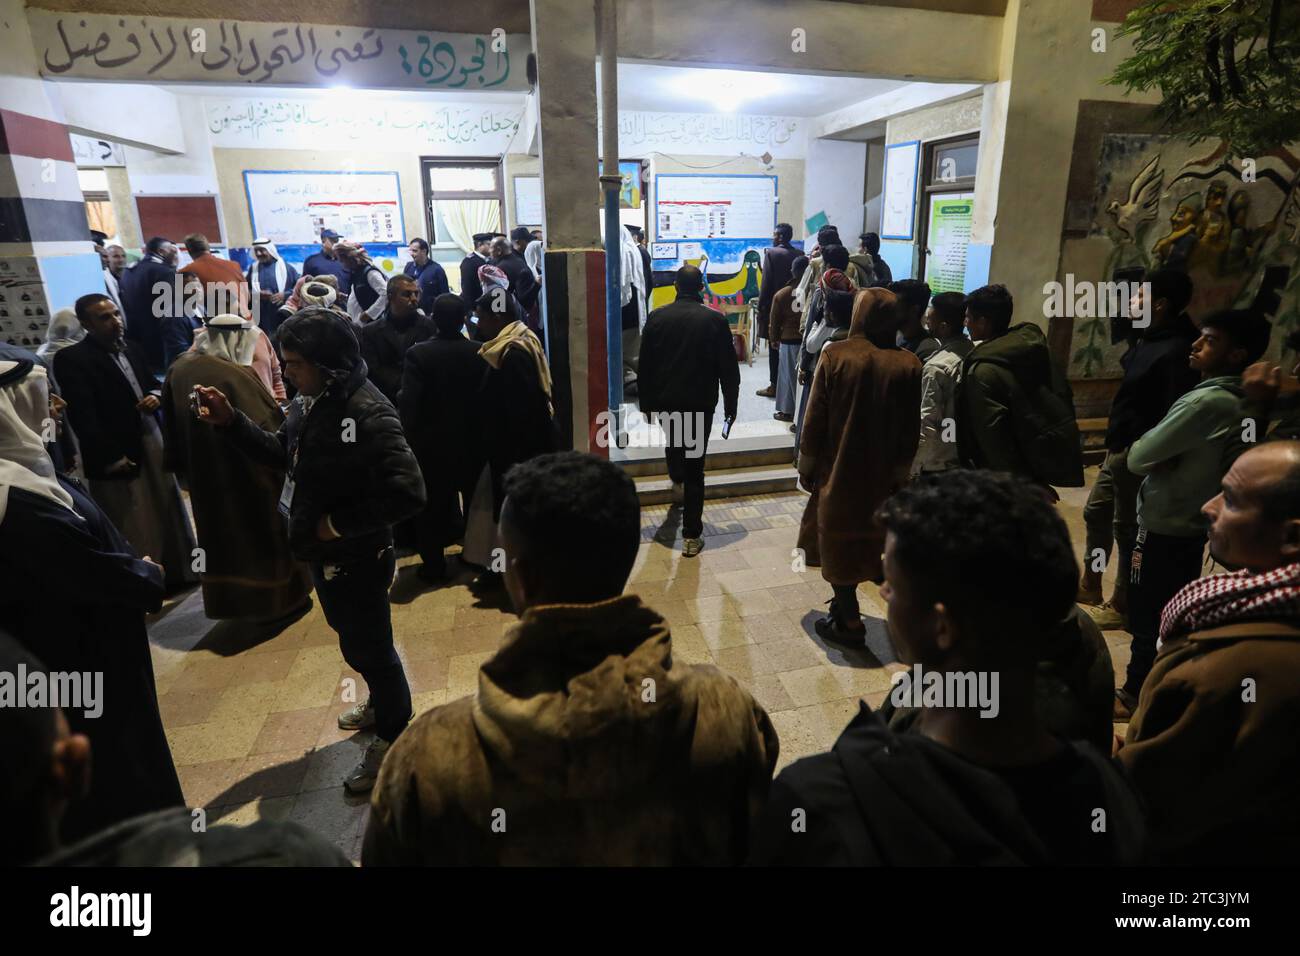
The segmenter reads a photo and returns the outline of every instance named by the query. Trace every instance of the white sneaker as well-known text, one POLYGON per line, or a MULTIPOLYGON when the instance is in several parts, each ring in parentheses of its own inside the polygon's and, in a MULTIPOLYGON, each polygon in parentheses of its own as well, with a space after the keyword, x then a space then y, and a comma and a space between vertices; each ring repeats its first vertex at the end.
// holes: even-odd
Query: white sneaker
POLYGON ((672 504, 680 506, 684 503, 684 483, 674 482, 671 489, 671 498, 672 504))
POLYGON ((369 698, 339 715, 337 721, 340 729, 354 731, 367 729, 373 727, 376 721, 374 709, 369 698))
POLYGON ((704 543, 702 538, 686 538, 683 542, 682 556, 688 558, 695 557, 703 550, 704 543))
POLYGON ((344 780, 344 786, 350 793, 363 793, 372 789, 385 756, 391 746, 390 742, 375 737, 367 746, 361 761, 344 780))

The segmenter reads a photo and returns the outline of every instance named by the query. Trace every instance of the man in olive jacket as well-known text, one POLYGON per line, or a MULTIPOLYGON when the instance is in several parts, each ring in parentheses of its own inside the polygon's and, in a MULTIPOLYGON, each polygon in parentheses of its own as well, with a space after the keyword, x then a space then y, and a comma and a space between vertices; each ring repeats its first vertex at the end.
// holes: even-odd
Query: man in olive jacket
POLYGON ((1153 842, 1161 862, 1206 865, 1292 865, 1300 851, 1300 441, 1267 442, 1240 455, 1222 480, 1221 491, 1202 507, 1210 521, 1209 546, 1214 559, 1238 571, 1205 576, 1185 586, 1167 605, 1160 629, 1163 643, 1127 729, 1127 742, 1118 755, 1147 804, 1153 842))
POLYGON ((1014 301, 1003 285, 987 285, 967 296, 967 327, 976 345, 965 358, 957 390, 955 406, 959 458, 969 467, 1008 472, 1047 486, 1082 487, 1084 483, 1081 445, 1070 387, 1061 369, 1052 361, 1043 332, 1031 322, 1010 326, 1014 301))
POLYGON ((371 697, 338 717, 340 729, 376 731, 361 762, 343 782, 353 793, 370 790, 387 749, 411 719, 411 696, 402 664, 394 648, 388 592, 396 568, 391 526, 417 514, 426 503, 421 472, 403 434, 397 412, 368 377, 356 336, 346 318, 328 308, 310 307, 293 314, 279 329, 285 373, 299 391, 277 433, 267 432, 231 406, 219 389, 197 386, 196 414, 221 429, 234 445, 255 460, 287 472, 279 509, 287 518, 290 549, 299 559, 310 563, 314 585, 328 624, 338 632, 343 659, 365 679, 371 697))
POLYGON ((418 717, 390 750, 373 792, 362 865, 733 865, 745 861, 778 755, 778 740, 766 713, 734 679, 711 666, 685 664, 674 658, 669 628, 662 617, 623 590, 640 542, 640 516, 634 483, 619 467, 590 455, 564 451, 536 457, 510 470, 500 525, 506 560, 505 585, 521 621, 507 631, 499 651, 480 667, 477 693, 418 717))

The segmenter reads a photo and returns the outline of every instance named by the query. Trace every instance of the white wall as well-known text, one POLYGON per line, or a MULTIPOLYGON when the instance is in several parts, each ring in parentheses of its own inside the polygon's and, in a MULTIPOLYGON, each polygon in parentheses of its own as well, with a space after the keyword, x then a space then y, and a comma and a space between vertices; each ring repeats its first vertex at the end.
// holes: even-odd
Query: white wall
MULTIPOLYGON (((867 151, 867 143, 814 139, 808 143, 804 183, 803 218, 810 218, 824 210, 831 224, 839 227, 841 238, 851 249, 856 248, 856 237, 862 230, 867 151)), ((792 223, 796 235, 815 240, 815 235, 809 237, 802 219, 792 223)))
POLYGON ((136 84, 64 83, 55 85, 61 96, 67 125, 75 131, 124 143, 148 147, 162 151, 181 152, 186 148, 179 113, 181 97, 155 86, 136 84))

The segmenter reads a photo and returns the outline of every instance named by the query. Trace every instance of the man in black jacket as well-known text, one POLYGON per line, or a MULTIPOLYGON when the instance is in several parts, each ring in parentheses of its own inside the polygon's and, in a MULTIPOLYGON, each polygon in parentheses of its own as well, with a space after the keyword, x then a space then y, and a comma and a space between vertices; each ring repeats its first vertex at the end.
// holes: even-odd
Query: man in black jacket
POLYGON ((366 366, 349 322, 331 310, 311 306, 293 315, 279 328, 285 374, 299 391, 278 433, 264 431, 231 405, 219 389, 196 387, 196 414, 223 430, 232 443, 247 455, 288 472, 279 504, 288 521, 290 547, 297 558, 310 563, 315 587, 327 622, 339 633, 342 656, 365 680, 371 696, 337 718, 343 730, 375 729, 376 736, 344 783, 351 793, 370 790, 385 753, 412 717, 410 690, 393 642, 388 590, 396 569, 391 526, 418 513, 425 502, 422 476, 403 434, 396 410, 366 378, 366 366))
POLYGON ((1145 312, 1144 296, 1150 295, 1150 325, 1144 329, 1134 328, 1136 336, 1121 359, 1125 375, 1112 403, 1106 437, 1107 453, 1084 509, 1086 540, 1085 560, 1077 598, 1101 628, 1112 629, 1125 627, 1131 556, 1138 531, 1137 496, 1144 476, 1133 474, 1127 467, 1128 447, 1162 419, 1174 402, 1199 382, 1199 374, 1188 365, 1191 346, 1200 334, 1185 312, 1193 293, 1192 280, 1183 272, 1166 269, 1149 273, 1129 303, 1129 316, 1142 316, 1145 312), (1110 560, 1113 544, 1118 547, 1118 563, 1113 594, 1109 602, 1102 604, 1102 579, 1105 565, 1110 560))
POLYGON ((478 277, 478 269, 488 261, 492 242, 497 234, 491 233, 473 234, 472 240, 474 247, 473 251, 463 259, 459 266, 460 274, 460 295, 465 304, 467 313, 473 310, 483 293, 482 285, 478 277))
POLYGON ((982 471, 957 469, 918 477, 882 505, 876 516, 886 531, 883 587, 890 639, 907 670, 896 676, 889 701, 920 710, 905 732, 888 726, 865 703, 829 752, 794 762, 774 780, 751 862, 775 865, 1121 865, 1142 862, 1146 834, 1141 805, 1121 771, 1092 745, 1053 734, 1039 708, 1036 672, 1044 647, 1071 609, 1077 567, 1067 526, 1040 490, 1021 478, 982 471))
POLYGON ((139 554, 150 556, 164 567, 169 591, 193 583, 194 536, 175 477, 164 468, 164 442, 156 415, 161 404, 161 393, 141 346, 124 338, 120 313, 111 299, 103 293, 91 293, 76 300, 75 310, 87 336, 54 354, 55 374, 67 403, 67 416, 78 439, 90 494, 139 554))
MULTIPOLYGON (((757 309, 759 338, 766 338, 770 323, 771 304, 776 291, 788 284, 791 278, 793 261, 803 254, 790 245, 793 235, 793 227, 787 223, 781 223, 776 226, 773 238, 774 245, 764 251, 761 267, 761 277, 760 294, 757 309)), ((775 397, 779 360, 779 343, 769 342, 769 360, 770 382, 768 387, 758 390, 757 394, 764 397, 775 397)))
POLYGON ((176 264, 179 255, 176 245, 164 237, 152 237, 146 244, 144 257, 120 276, 119 290, 125 314, 126 337, 142 347, 150 369, 156 376, 161 376, 166 367, 164 331, 169 321, 184 318, 182 306, 183 297, 176 285, 176 264))
POLYGON ((493 240, 491 247, 492 258, 491 262, 502 270, 509 280, 509 290, 516 298, 526 312, 532 309, 536 301, 539 289, 536 277, 528 266, 522 255, 514 250, 509 240, 501 236, 493 240))
POLYGON ((408 275, 398 275, 387 281, 387 308, 382 318, 361 328, 359 334, 361 354, 366 363, 369 378, 393 405, 397 405, 406 352, 410 347, 431 337, 436 331, 433 321, 421 311, 417 304, 421 294, 417 281, 408 275))
POLYGON ((459 538, 464 508, 468 508, 484 459, 478 419, 481 391, 489 366, 479 355, 479 344, 464 337, 464 302, 454 294, 443 294, 434 301, 433 321, 437 330, 435 337, 411 347, 406 354, 398 405, 402 423, 421 468, 426 490, 426 507, 416 520, 416 545, 423 562, 416 574, 430 584, 446 576, 445 547, 459 538))
POLYGON ((674 504, 683 504, 683 557, 693 557, 702 550, 705 456, 720 386, 722 392, 725 422, 734 422, 737 412, 740 372, 727 319, 703 304, 703 275, 696 266, 684 266, 676 272, 676 302, 652 311, 643 330, 640 360, 639 403, 644 414, 660 413, 659 421, 665 432, 667 465, 673 485, 674 504))

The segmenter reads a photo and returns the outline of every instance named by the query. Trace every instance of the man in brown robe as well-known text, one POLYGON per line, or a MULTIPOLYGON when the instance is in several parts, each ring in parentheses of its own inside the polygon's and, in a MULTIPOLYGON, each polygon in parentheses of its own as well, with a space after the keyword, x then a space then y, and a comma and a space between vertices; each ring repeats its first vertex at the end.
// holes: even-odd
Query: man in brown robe
POLYGON ((884 533, 872 518, 877 507, 906 482, 918 445, 922 363, 914 355, 894 345, 901 318, 895 294, 875 288, 862 291, 856 297, 848 338, 825 346, 815 372, 801 436, 798 464, 801 484, 811 495, 803 516, 797 542, 809 567, 818 567, 835 592, 828 615, 815 624, 822 639, 861 648, 865 642, 865 629, 859 614, 856 587, 864 581, 881 581, 884 533))
POLYGON ((168 468, 187 480, 201 554, 200 576, 206 613, 209 618, 272 621, 301 613, 309 604, 311 585, 305 566, 292 558, 278 503, 284 481, 284 473, 232 451, 224 438, 195 417, 191 409, 191 391, 199 384, 218 388, 258 426, 274 432, 285 416, 251 365, 261 332, 235 315, 222 315, 209 320, 206 335, 172 364, 164 384, 162 402, 168 468))

